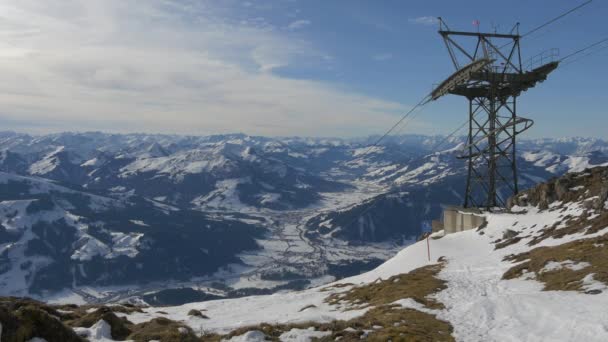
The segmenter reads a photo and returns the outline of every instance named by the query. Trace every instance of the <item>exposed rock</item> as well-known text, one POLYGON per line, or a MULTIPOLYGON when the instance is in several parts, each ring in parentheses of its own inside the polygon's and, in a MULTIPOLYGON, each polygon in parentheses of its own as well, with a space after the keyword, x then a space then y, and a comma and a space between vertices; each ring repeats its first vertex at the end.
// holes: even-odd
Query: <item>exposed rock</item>
POLYGON ((101 320, 103 320, 110 325, 113 339, 122 340, 131 334, 131 330, 129 327, 133 325, 132 323, 125 318, 120 318, 113 313, 112 309, 104 306, 75 320, 68 321, 67 324, 72 327, 82 327, 89 328, 101 320))
POLYGON ((135 325, 133 328, 133 332, 128 338, 129 340, 133 340, 137 342, 142 341, 159 340, 169 342, 181 342, 200 341, 191 329, 183 324, 164 318, 156 318, 147 322, 135 325))
POLYGON ((56 317, 52 316, 47 312, 33 304, 20 307, 18 310, 10 312, 6 307, 0 307, 0 320, 2 323, 2 342, 20 342, 29 340, 35 337, 42 338, 48 341, 80 342, 85 341, 80 337, 71 329, 65 325, 56 317))
POLYGON ((193 316, 202 318, 206 319, 210 318, 205 315, 199 310, 193 309, 191 309, 188 313, 189 316, 193 316))
POLYGON ((509 239, 514 237, 518 235, 519 233, 510 229, 507 229, 503 234, 503 239, 509 239))
POLYGON ((591 169, 587 169, 581 172, 567 174, 560 178, 555 178, 540 184, 533 188, 521 192, 508 200, 507 205, 510 210, 515 206, 536 206, 542 209, 548 209, 550 204, 556 202, 560 202, 564 203, 576 201, 583 199, 591 199, 585 202, 589 209, 602 210, 608 198, 608 167, 596 167, 591 169))
MULTIPOLYGON (((50 342, 56 341, 69 342, 85 342, 84 338, 78 335, 74 328, 93 328, 101 322, 106 325, 113 340, 132 340, 137 342, 154 340, 187 342, 192 341, 200 341, 192 329, 182 323, 165 318, 156 318, 144 323, 134 324, 125 318, 116 316, 117 312, 127 313, 141 312, 141 307, 130 305, 93 306, 89 305, 82 306, 70 305, 51 305, 27 298, 5 297, 0 297, 0 304, 1 342, 20 342, 27 341, 35 337, 44 339, 50 342)), ((207 318, 200 310, 191 310, 188 315, 207 318)))
POLYGON ((600 294, 604 291, 597 289, 592 289, 594 290, 590 290, 583 292, 586 294, 597 295, 595 294, 600 294))

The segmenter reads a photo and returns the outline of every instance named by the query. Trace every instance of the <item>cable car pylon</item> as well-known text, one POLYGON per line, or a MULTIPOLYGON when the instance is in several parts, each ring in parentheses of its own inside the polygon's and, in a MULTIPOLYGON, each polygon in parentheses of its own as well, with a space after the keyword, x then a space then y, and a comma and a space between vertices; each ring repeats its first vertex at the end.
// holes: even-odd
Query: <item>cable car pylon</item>
POLYGON ((518 24, 515 28, 516 33, 492 33, 453 31, 439 17, 440 33, 456 71, 431 92, 432 101, 448 94, 463 96, 469 101, 469 131, 463 159, 467 159, 468 169, 463 207, 492 208, 505 206, 505 198, 518 192, 518 176, 516 158, 516 137, 532 126, 532 120, 517 116, 517 99, 522 93, 544 81, 550 73, 558 67, 559 60, 551 60, 527 71, 522 65, 520 43, 521 36, 518 32, 518 24))

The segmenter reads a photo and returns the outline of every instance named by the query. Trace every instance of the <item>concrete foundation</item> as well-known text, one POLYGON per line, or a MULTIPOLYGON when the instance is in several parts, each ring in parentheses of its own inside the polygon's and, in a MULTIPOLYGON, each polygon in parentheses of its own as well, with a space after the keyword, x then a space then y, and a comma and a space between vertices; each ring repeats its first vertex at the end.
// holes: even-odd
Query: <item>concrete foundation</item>
POLYGON ((443 230, 448 234, 473 229, 477 228, 486 223, 485 215, 484 217, 480 210, 467 208, 467 209, 459 207, 449 207, 444 209, 442 221, 432 221, 432 232, 443 230))

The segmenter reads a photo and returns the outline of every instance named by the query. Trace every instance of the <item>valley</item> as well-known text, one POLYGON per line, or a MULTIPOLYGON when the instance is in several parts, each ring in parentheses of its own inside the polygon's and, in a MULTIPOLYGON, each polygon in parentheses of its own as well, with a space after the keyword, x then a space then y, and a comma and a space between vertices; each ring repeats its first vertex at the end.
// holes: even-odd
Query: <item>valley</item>
POLYGON ((382 189, 370 184, 366 191, 354 190, 338 194, 322 194, 323 200, 313 207, 285 212, 266 209, 252 209, 234 213, 208 209, 208 213, 219 218, 240 220, 245 223, 254 223, 263 226, 268 232, 256 240, 261 248, 243 252, 237 255, 241 263, 229 264, 209 276, 197 277, 189 281, 162 281, 136 286, 89 287, 73 288, 65 294, 66 297, 58 296, 52 301, 59 303, 72 298, 71 291, 88 303, 102 303, 126 301, 138 303, 158 292, 164 293, 168 289, 172 289, 174 293, 170 302, 161 301, 156 304, 180 304, 186 301, 192 289, 207 294, 224 298, 234 296, 238 297, 251 294, 269 293, 282 289, 301 289, 319 285, 373 268, 381 263, 415 240, 358 243, 354 244, 340 239, 311 239, 307 237, 306 221, 322 212, 330 213, 341 208, 345 208, 382 193, 382 189), (184 299, 180 298, 179 290, 184 289, 184 299))
MULTIPOLYGON (((412 136, 391 137, 381 146, 367 150, 368 139, 264 138, 239 134, 207 137, 132 134, 70 133, 36 136, 8 132, 0 134, 0 182, 4 190, 0 199, 0 222, 3 232, 0 243, 1 279, 12 286, 0 287, 0 295, 26 295, 54 302, 104 303, 122 301, 163 305, 218 298, 227 298, 312 287, 370 270, 413 242, 440 216, 442 206, 460 203, 466 167, 457 157, 462 138, 453 138, 439 152, 432 149, 444 137, 412 136)), ((525 140, 519 161, 523 188, 568 172, 608 163, 608 143, 597 139, 525 140)))

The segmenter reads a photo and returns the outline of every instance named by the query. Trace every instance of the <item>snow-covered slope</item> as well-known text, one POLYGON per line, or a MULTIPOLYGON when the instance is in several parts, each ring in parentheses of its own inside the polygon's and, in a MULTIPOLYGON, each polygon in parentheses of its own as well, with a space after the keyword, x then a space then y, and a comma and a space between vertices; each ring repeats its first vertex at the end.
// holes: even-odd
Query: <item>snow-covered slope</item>
MULTIPOLYGON (((266 323, 288 330, 291 335, 306 334, 319 328, 321 323, 336 320, 350 321, 370 312, 373 306, 362 305, 366 301, 373 301, 381 292, 353 304, 327 301, 333 295, 343 299, 358 289, 385 281, 428 265, 442 265, 436 277, 445 282, 445 287, 429 296, 442 305, 438 308, 431 308, 406 296, 395 302, 400 306, 430 314, 454 327, 451 335, 458 341, 604 341, 608 339, 608 313, 607 268, 604 260, 594 258, 595 254, 606 255, 604 241, 608 241, 608 169, 596 168, 525 192, 512 202, 529 204, 524 207, 515 205, 510 212, 485 214, 489 223, 482 228, 444 236, 436 232, 429 241, 431 259, 427 258, 427 241, 422 241, 408 247, 373 271, 318 288, 299 292, 188 304, 176 307, 150 308, 124 316, 135 323, 147 321, 155 317, 165 317, 183 322, 194 330, 224 334, 245 326, 251 326, 250 330, 259 330, 259 324, 266 323), (570 283, 556 283, 550 276, 572 278, 570 283), (208 319, 187 314, 191 309, 201 310, 208 319), (539 264, 517 273, 518 267, 527 262, 539 264), (547 208, 543 209, 542 199, 554 195, 547 208), (592 246, 583 255, 576 252, 577 247, 592 246), (569 186, 570 192, 560 193, 559 186, 569 186), (311 329, 294 329, 295 324, 299 327, 309 325, 311 329), (547 253, 542 260, 537 253, 547 253)), ((390 328, 377 321, 377 326, 369 332, 354 324, 349 328, 371 337, 390 328)), ((335 336, 340 331, 324 330, 322 336, 335 336)), ((264 337, 264 333, 251 334, 247 336, 264 337)), ((241 329, 243 335, 249 329, 241 329)))
POLYGON ((579 172, 587 168, 595 166, 604 166, 608 165, 608 158, 599 151, 587 152, 574 155, 562 155, 546 150, 540 151, 529 151, 524 153, 523 157, 527 162, 531 162, 535 166, 541 167, 554 174, 561 174, 567 172, 579 172))
MULTIPOLYGON (((472 230, 446 235, 442 231, 405 248, 395 256, 370 272, 307 290, 233 299, 220 299, 168 307, 134 307, 130 305, 114 305, 103 307, 48 306, 11 299, 0 299, 0 312, 11 321, 26 320, 33 306, 47 313, 38 315, 40 322, 62 322, 58 330, 70 328, 93 341, 109 341, 126 338, 140 340, 161 339, 165 336, 177 336, 194 341, 262 341, 271 338, 287 341, 310 341, 313 337, 323 341, 350 340, 517 341, 606 341, 608 337, 608 310, 608 262, 608 168, 599 167, 567 175, 523 192, 510 200, 510 209, 499 212, 485 212, 487 224, 472 230)), ((33 329, 28 337, 50 338, 49 330, 33 329)), ((3 334, 14 334, 19 325, 12 324, 3 329, 3 334)))

